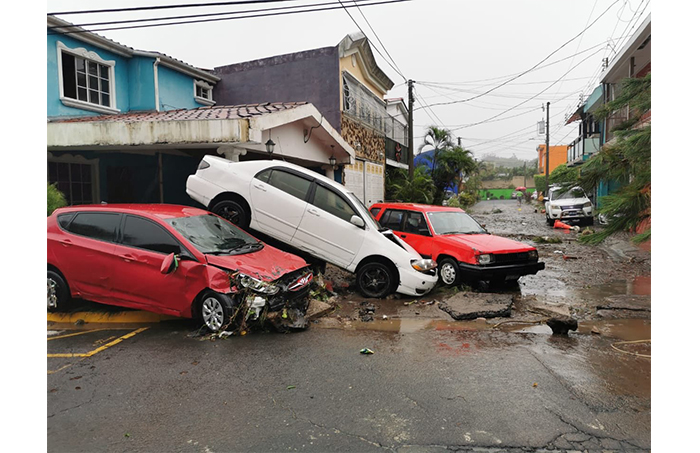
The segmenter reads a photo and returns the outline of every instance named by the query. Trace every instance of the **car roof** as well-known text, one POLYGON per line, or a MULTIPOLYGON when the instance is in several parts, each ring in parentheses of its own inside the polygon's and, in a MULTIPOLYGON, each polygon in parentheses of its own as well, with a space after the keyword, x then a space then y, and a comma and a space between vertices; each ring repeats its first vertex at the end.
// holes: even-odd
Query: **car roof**
POLYGON ((371 208, 377 207, 391 209, 403 209, 419 211, 424 212, 464 212, 461 208, 455 207, 433 205, 410 203, 386 203, 376 203, 371 206, 371 208))
POLYGON ((208 214, 210 212, 197 208, 183 205, 163 204, 116 204, 102 203, 104 204, 86 205, 78 205, 56 209, 55 214, 74 212, 114 212, 132 214, 137 214, 156 217, 163 219, 196 216, 208 214))

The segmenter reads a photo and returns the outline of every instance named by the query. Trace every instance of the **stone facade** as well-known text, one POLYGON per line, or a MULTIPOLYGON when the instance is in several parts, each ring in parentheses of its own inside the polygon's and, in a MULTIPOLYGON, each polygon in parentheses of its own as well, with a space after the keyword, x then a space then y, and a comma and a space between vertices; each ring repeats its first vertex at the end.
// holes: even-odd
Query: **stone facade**
POLYGON ((373 162, 384 163, 385 141, 385 134, 368 127, 344 114, 341 116, 341 135, 343 139, 355 149, 356 158, 368 160, 373 162))

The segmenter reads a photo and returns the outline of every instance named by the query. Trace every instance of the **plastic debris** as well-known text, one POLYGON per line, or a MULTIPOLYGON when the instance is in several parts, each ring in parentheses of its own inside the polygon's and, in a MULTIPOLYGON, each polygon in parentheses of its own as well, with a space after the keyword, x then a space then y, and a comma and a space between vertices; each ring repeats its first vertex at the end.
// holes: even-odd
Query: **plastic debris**
POLYGON ((253 297, 249 297, 247 303, 248 301, 248 318, 249 320, 252 316, 252 320, 257 320, 260 314, 261 310, 265 307, 266 301, 264 298, 257 296, 253 297))
POLYGON ((374 354, 374 351, 368 348, 364 348, 360 350, 360 353, 365 354, 374 354))

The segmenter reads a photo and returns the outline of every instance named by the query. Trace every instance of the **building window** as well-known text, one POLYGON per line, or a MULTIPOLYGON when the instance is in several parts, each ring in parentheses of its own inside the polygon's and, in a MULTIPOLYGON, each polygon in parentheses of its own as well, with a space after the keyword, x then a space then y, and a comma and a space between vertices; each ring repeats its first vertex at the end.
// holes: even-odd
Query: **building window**
POLYGON ((120 113, 116 108, 114 82, 114 70, 115 62, 104 60, 95 53, 82 48, 70 49, 62 43, 57 42, 60 99, 67 106, 105 113, 120 113))
POLYGON ((214 105, 213 94, 212 92, 213 86, 203 81, 199 80, 194 80, 194 92, 195 102, 206 105, 214 105))
POLYGON ((69 205, 89 204, 93 203, 92 165, 88 164, 52 162, 48 162, 48 182, 52 184, 56 183, 58 190, 63 193, 69 205))

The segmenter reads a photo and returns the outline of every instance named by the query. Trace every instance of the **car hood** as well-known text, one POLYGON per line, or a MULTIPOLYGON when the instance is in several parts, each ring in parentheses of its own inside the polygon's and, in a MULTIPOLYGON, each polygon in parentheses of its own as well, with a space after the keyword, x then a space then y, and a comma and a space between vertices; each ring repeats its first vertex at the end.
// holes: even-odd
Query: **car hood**
POLYGON ((446 235, 440 236, 442 240, 462 248, 467 247, 483 253, 512 253, 528 251, 534 249, 532 246, 506 238, 494 235, 486 234, 456 234, 452 235, 446 235))
POLYGON ((219 267, 237 271, 263 281, 270 282, 274 281, 288 273, 302 268, 308 265, 303 259, 295 255, 280 250, 266 244, 265 247, 258 251, 250 253, 226 256, 227 255, 205 255, 209 264, 219 267))

